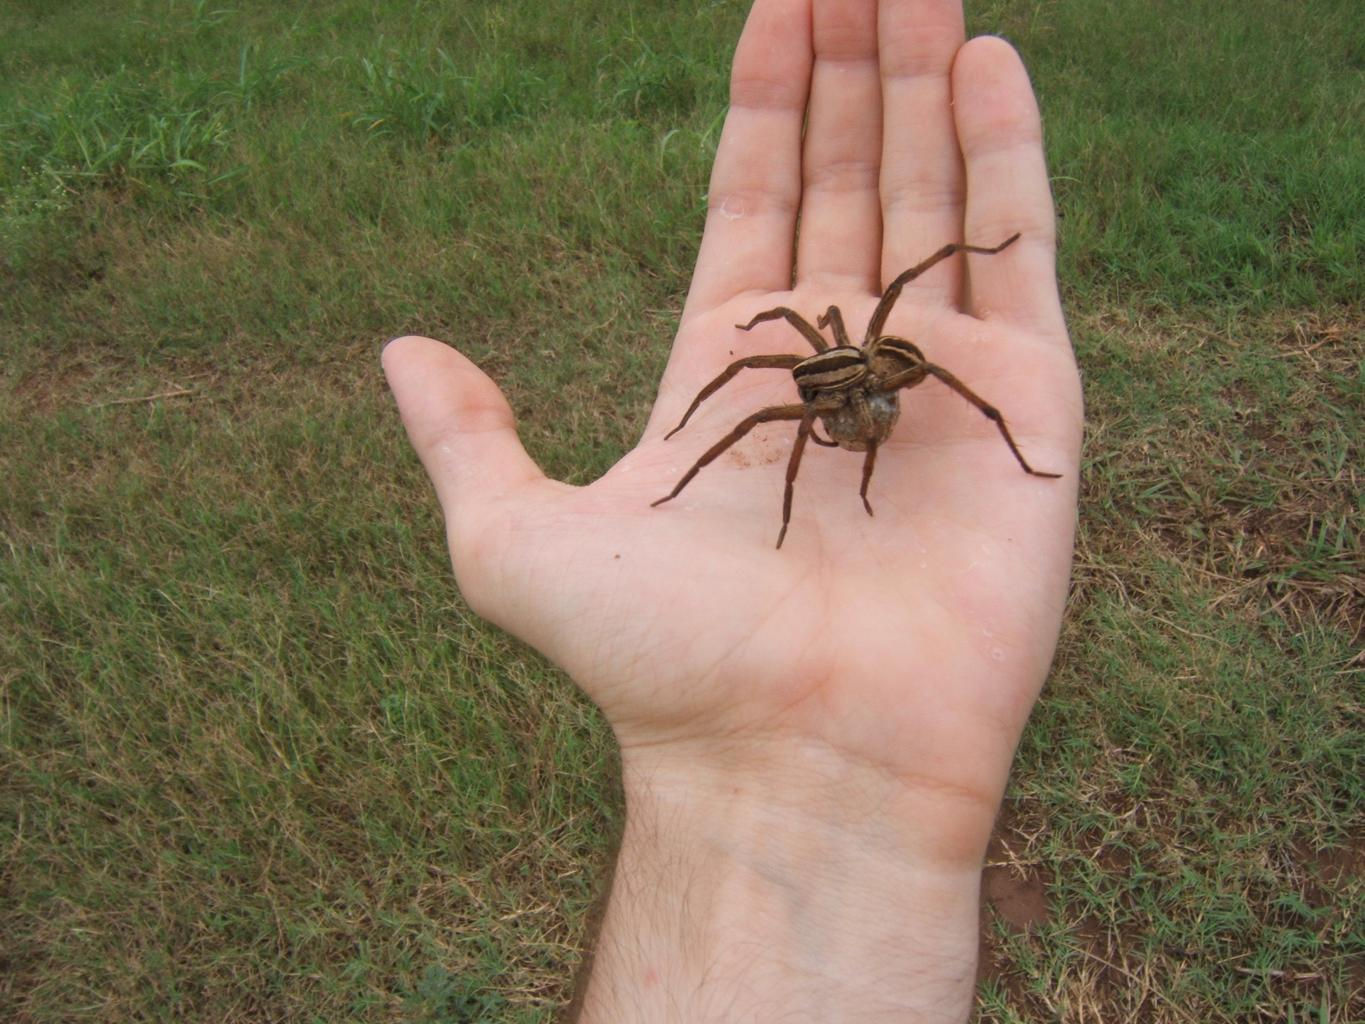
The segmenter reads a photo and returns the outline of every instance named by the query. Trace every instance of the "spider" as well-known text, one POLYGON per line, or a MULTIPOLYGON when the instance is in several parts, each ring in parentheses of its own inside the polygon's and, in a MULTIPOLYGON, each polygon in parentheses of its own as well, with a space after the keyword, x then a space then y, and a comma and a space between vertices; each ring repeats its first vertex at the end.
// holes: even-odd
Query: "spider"
POLYGON ((906 339, 881 333, 902 287, 941 261, 959 252, 986 255, 997 254, 1021 237, 1017 233, 993 248, 951 242, 894 279, 886 289, 868 324, 861 347, 851 345, 839 307, 831 305, 813 326, 794 310, 780 306, 757 314, 749 323, 735 326, 745 332, 763 322, 785 318, 815 348, 815 355, 804 357, 795 354, 757 355, 738 359, 701 390, 678 424, 664 439, 679 433, 702 402, 746 368, 790 369, 798 389, 800 403, 769 407, 749 415, 697 460, 668 495, 652 503, 654 508, 676 497, 699 472, 759 424, 785 420, 800 421, 787 467, 781 529, 775 546, 780 550, 789 525, 794 483, 807 439, 828 447, 865 452, 859 495, 868 514, 874 514, 867 495, 879 445, 887 439, 899 416, 899 389, 913 387, 933 375, 993 420, 1012 453, 1026 474, 1055 479, 1061 475, 1030 468, 1010 434, 1001 413, 947 370, 927 361, 920 349, 906 339), (832 348, 818 330, 830 327, 836 343, 832 348), (814 430, 817 419, 824 427, 830 439, 821 438, 814 430))

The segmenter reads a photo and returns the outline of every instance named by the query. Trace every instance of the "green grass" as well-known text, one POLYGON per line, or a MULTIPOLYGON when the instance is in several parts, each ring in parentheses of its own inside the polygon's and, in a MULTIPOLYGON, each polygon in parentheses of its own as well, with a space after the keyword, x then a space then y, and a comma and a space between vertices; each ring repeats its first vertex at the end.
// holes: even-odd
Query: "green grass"
MULTIPOLYGON (((317 10, 244 2, 28 3, 0 11, 0 704, 0 1018, 21 1021, 547 1021, 566 996, 619 808, 609 732, 567 680, 533 654, 469 616, 450 579, 439 520, 377 371, 381 339, 410 330, 455 340, 506 386, 533 454, 557 477, 588 481, 627 450, 643 423, 690 272, 742 5, 329 4, 317 10)), ((1075 591, 1054 675, 1025 737, 992 858, 998 882, 1039 894, 1026 921, 998 901, 988 915, 981 1021, 1350 1021, 1365 1018, 1365 598, 1360 467, 1365 436, 1365 138, 1365 21, 1351 1, 1180 3, 986 3, 970 12, 973 30, 1005 33, 1026 53, 1044 108, 1061 224, 1064 291, 1086 381, 1089 417, 1075 591)))

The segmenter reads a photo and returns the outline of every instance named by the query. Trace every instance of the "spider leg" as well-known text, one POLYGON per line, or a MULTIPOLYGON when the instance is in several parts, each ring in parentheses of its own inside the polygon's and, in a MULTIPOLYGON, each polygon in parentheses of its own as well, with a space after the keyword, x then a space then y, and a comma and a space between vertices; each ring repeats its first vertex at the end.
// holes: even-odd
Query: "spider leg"
POLYGON ((1017 461, 1026 473, 1044 478, 1060 478, 1061 474, 1033 470, 1024 458, 1011 435, 999 410, 988 403, 947 370, 934 364, 926 362, 920 367, 915 367, 890 379, 889 384, 899 377, 915 372, 926 372, 936 377, 972 404, 988 418, 994 422, 1017 461))
POLYGON ((814 430, 814 423, 813 425, 810 439, 817 444, 825 447, 836 448, 841 447, 837 442, 820 437, 818 433, 814 430))
POLYGON ((852 347, 840 310, 837 306, 831 305, 824 314, 817 318, 817 326, 821 328, 831 325, 835 339, 836 345, 841 346, 852 347))
POLYGON ((888 285, 868 325, 864 342, 865 346, 880 336, 889 315, 904 286, 946 258, 958 252, 988 255, 1000 252, 1018 239, 1021 235, 1017 233, 995 247, 984 247, 955 243, 945 245, 921 263, 903 272, 888 285))
POLYGON ((816 413, 807 407, 801 421, 787 468, 784 493, 782 525, 776 545, 777 550, 781 548, 789 523, 795 482, 807 438, 811 435, 816 413))
POLYGON ((765 409, 751 415, 739 423, 732 431, 706 451, 687 472, 668 495, 651 503, 651 507, 656 507, 676 497, 704 466, 713 461, 756 426, 763 423, 782 420, 803 420, 812 415, 803 404, 776 406, 765 409))
POLYGON ((736 324, 736 328, 747 331, 762 322, 785 318, 800 332, 818 353, 828 350, 829 345, 816 328, 807 321, 798 313, 788 307, 777 307, 758 314, 746 325, 736 324))
POLYGON ((869 440, 867 444, 866 454, 863 467, 860 494, 865 508, 869 516, 873 516, 873 510, 867 498, 867 493, 875 464, 877 451, 877 442, 869 440))
POLYGON ((701 390, 676 427, 665 436, 665 441, 682 429, 702 402, 713 394, 745 368, 770 368, 791 369, 801 362, 803 357, 792 355, 759 355, 737 360, 701 390))

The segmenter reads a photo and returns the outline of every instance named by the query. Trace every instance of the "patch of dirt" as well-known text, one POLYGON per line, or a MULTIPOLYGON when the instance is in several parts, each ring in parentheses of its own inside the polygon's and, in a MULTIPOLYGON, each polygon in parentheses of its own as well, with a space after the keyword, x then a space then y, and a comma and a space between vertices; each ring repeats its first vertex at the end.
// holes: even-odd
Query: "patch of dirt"
POLYGON ((997 916, 1014 933, 1027 933, 1047 922, 1050 917, 1046 879, 1035 867, 1021 863, 1012 851, 1024 847, 1024 838, 1015 832, 1010 812, 1007 808, 1002 813, 988 847, 981 889, 977 984, 988 978, 1009 992, 1018 1005, 1028 1005, 1022 981, 1014 971, 1011 963, 995 945, 992 923, 997 916))
MULTIPOLYGON (((1344 845, 1323 849, 1300 848, 1292 851, 1294 875, 1298 875, 1300 894, 1309 906, 1330 910, 1340 904, 1340 895, 1345 888, 1365 884, 1365 837, 1355 837, 1344 845)), ((1355 958, 1365 980, 1365 949, 1355 958)))
POLYGON ((996 864, 987 866, 983 872, 982 885, 983 911, 993 912, 1013 930, 1027 932, 1049 920, 1049 908, 1045 884, 1041 876, 1034 874, 1016 875, 1011 867, 996 864))

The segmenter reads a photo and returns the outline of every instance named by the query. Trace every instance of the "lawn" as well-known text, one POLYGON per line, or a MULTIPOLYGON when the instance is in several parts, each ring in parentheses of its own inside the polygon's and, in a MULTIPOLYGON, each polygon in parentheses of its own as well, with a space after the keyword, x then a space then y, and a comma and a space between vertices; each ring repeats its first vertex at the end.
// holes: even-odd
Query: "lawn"
MULTIPOLYGON (((689 281, 744 3, 339 2, 11 0, 0 12, 0 1020, 23 1022, 244 1021, 548 1022, 567 997, 620 812, 611 736, 594 710, 552 665, 469 614, 452 580, 434 502, 378 372, 381 341, 411 331, 455 341, 507 389, 530 452, 558 478, 588 482, 628 450, 642 428, 689 281)), ((1031 66, 1043 110, 1060 219, 1062 290, 1087 390, 1088 421, 1073 597, 1053 674, 1024 738, 986 872, 980 1022, 1334 1022, 1365 1020, 1365 131, 1365 15, 1357 1, 994 0, 969 8, 970 29, 1009 36, 1031 66)))

